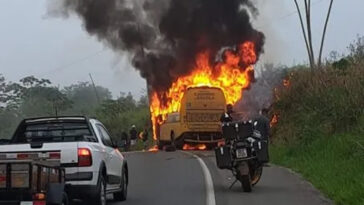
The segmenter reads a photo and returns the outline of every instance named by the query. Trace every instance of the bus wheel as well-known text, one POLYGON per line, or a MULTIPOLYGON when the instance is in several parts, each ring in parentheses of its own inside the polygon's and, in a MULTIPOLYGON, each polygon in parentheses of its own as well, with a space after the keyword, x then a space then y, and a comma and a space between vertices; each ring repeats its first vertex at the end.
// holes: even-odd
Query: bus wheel
POLYGON ((159 141, 157 145, 159 150, 163 150, 163 149, 166 144, 165 142, 161 141, 159 141))
POLYGON ((208 145, 207 143, 207 148, 208 150, 212 150, 218 146, 218 144, 216 143, 209 143, 208 145))

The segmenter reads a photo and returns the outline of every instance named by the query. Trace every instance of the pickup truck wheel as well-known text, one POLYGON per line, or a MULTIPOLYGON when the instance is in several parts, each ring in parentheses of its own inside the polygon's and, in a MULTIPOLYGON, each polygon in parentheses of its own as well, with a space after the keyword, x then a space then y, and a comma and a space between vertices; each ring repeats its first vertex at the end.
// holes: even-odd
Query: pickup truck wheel
POLYGON ((163 150, 163 149, 166 144, 165 142, 161 141, 159 141, 157 145, 159 150, 163 150))
POLYGON ((127 197, 127 193, 128 187, 127 178, 125 172, 125 171, 124 169, 122 176, 122 180, 120 185, 121 191, 119 192, 114 193, 113 196, 114 196, 114 200, 119 201, 125 201, 127 197))
POLYGON ((101 174, 99 177, 98 190, 98 192, 95 197, 92 198, 92 201, 90 201, 91 204, 96 205, 106 205, 107 200, 106 197, 106 182, 103 176, 101 174))

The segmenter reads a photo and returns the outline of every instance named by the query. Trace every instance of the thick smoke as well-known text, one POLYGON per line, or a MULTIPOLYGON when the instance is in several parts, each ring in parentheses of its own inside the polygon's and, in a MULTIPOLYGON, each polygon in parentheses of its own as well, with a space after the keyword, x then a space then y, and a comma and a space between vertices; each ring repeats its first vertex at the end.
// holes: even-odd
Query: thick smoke
POLYGON ((257 11, 251 0, 63 0, 62 8, 67 13, 75 13, 80 16, 88 33, 96 36, 100 41, 104 42, 116 51, 126 51, 130 54, 133 66, 140 71, 141 76, 146 79, 151 89, 158 91, 166 91, 178 77, 189 73, 193 67, 197 53, 208 50, 211 54, 211 61, 214 61, 217 54, 223 48, 236 46, 248 40, 256 43, 256 51, 259 55, 263 50, 264 34, 254 29, 251 23, 251 16, 257 15, 257 11))
POLYGON ((286 67, 272 64, 264 64, 261 68, 257 80, 256 78, 256 83, 253 84, 250 89, 244 92, 242 100, 237 103, 234 108, 237 112, 241 113, 245 120, 255 118, 259 111, 264 108, 270 110, 274 100, 275 91, 274 88, 278 88, 283 85, 283 80, 287 73, 286 67))

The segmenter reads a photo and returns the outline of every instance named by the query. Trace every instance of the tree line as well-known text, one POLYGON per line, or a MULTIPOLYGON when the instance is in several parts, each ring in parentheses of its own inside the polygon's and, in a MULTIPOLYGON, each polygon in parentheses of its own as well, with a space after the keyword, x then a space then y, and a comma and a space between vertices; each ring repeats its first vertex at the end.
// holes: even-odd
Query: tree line
POLYGON ((101 86, 94 86, 88 82, 81 82, 62 88, 53 85, 51 81, 47 79, 40 79, 33 76, 28 76, 21 79, 17 82, 8 82, 4 76, 0 73, 0 139, 10 139, 18 124, 22 119, 27 118, 48 116, 79 115, 97 118, 105 124, 114 138, 119 138, 122 132, 127 132, 132 124, 136 125, 139 130, 149 127, 150 119, 148 100, 147 96, 142 96, 137 100, 130 94, 121 93, 119 97, 113 100, 110 90, 101 86))

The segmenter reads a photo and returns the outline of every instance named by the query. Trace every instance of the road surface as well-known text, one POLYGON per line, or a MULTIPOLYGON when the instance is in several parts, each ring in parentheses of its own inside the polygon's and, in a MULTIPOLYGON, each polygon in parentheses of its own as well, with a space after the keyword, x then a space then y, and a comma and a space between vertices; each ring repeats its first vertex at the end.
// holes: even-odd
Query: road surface
POLYGON ((181 151, 173 152, 160 152, 155 153, 147 152, 129 153, 125 154, 127 158, 130 172, 130 182, 127 202, 113 202, 111 198, 108 204, 117 205, 201 205, 231 205, 236 204, 259 205, 263 204, 276 205, 312 205, 331 204, 324 197, 309 184, 296 175, 285 169, 274 166, 264 168, 262 180, 253 189, 253 193, 246 193, 242 192, 240 183, 236 183, 234 187, 230 190, 228 188, 234 179, 230 171, 226 170, 220 170, 216 168, 214 155, 212 151, 187 153, 181 151), (199 157, 192 156, 193 153, 199 157), (209 186, 209 179, 212 180, 209 186))

